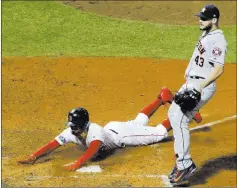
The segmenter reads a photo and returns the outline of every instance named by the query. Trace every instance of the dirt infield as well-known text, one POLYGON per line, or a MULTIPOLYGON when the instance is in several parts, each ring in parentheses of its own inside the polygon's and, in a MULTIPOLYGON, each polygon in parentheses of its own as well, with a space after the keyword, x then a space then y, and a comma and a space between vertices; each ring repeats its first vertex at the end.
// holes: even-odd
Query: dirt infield
MULTIPOLYGON (((132 148, 126 148, 101 161, 87 163, 90 165, 99 165, 103 169, 103 173, 91 174, 82 174, 75 172, 66 172, 62 169, 62 165, 72 162, 83 153, 83 149, 72 145, 64 146, 50 156, 46 156, 32 166, 17 165, 16 160, 21 159, 52 139, 64 129, 68 111, 72 108, 82 105, 90 111, 92 121, 102 125, 112 120, 126 121, 135 117, 139 110, 154 99, 162 86, 166 85, 176 91, 184 81, 183 75, 187 62, 174 60, 141 59, 129 58, 4 58, 2 66, 2 182, 11 186, 125 186, 164 186, 164 180, 159 176, 153 175, 166 175, 173 166, 173 142, 169 141, 152 146, 132 148)), ((193 158, 199 167, 198 173, 192 180, 192 185, 219 186, 236 186, 236 119, 218 124, 211 128, 193 132, 191 138, 191 150, 193 158)), ((236 64, 226 64, 224 75, 217 81, 217 92, 213 99, 200 111, 204 118, 203 124, 225 118, 236 114, 236 64)), ((166 118, 167 108, 163 107, 151 118, 150 125, 154 125, 166 118)), ((197 125, 192 122, 191 127, 197 125)))
POLYGON ((198 25, 198 19, 193 15, 199 12, 204 5, 209 4, 215 4, 220 10, 221 17, 220 20, 220 25, 236 25, 236 1, 134 1, 122 1, 116 0, 114 1, 64 1, 64 4, 69 5, 86 12, 90 12, 95 13, 99 15, 103 15, 122 19, 135 20, 139 20, 149 22, 161 23, 166 24, 189 25, 198 25))

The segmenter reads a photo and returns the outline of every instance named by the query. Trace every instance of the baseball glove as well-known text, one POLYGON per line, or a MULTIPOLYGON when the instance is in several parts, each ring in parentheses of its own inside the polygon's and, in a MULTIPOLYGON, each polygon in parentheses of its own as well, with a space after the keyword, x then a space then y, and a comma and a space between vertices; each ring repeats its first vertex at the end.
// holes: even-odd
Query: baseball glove
POLYGON ((180 106, 182 112, 185 113, 189 111, 192 111, 197 105, 201 99, 201 93, 195 89, 185 89, 184 91, 176 93, 174 97, 174 102, 178 105, 180 106))

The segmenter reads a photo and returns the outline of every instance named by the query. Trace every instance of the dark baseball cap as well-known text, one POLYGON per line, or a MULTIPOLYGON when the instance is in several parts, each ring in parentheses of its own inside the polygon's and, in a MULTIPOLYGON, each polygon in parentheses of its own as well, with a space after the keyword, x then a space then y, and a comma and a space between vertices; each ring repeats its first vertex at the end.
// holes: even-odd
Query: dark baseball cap
POLYGON ((203 8, 202 8, 201 12, 198 14, 196 14, 196 16, 207 19, 218 18, 220 17, 220 14, 218 8, 214 5, 207 5, 203 8))

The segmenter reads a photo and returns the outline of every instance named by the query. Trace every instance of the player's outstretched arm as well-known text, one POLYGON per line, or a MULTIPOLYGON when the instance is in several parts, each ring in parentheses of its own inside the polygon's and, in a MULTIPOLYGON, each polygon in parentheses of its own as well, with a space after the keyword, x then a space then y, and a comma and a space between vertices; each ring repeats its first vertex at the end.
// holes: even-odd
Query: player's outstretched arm
POLYGON ((66 169, 70 171, 74 171, 81 167, 82 165, 88 161, 94 156, 96 155, 99 150, 100 147, 102 143, 100 140, 95 140, 91 142, 89 147, 86 151, 84 155, 82 156, 77 160, 71 164, 67 166, 65 166, 65 170, 66 169))
POLYGON ((60 146, 61 146, 55 139, 53 140, 36 151, 26 158, 22 160, 18 161, 18 163, 25 164, 29 164, 33 165, 36 160, 37 159, 42 156, 51 152, 58 148, 60 146))

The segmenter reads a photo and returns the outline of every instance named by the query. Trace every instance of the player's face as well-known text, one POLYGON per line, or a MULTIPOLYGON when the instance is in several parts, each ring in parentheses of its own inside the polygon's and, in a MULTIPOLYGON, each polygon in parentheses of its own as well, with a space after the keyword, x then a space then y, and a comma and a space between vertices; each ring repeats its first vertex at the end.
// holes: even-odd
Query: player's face
POLYGON ((212 20, 208 19, 200 18, 199 22, 200 24, 200 30, 206 30, 208 28, 212 27, 212 20))
POLYGON ((75 134, 73 135, 77 134, 77 135, 82 133, 84 131, 75 126, 70 126, 72 131, 72 134, 75 134))

